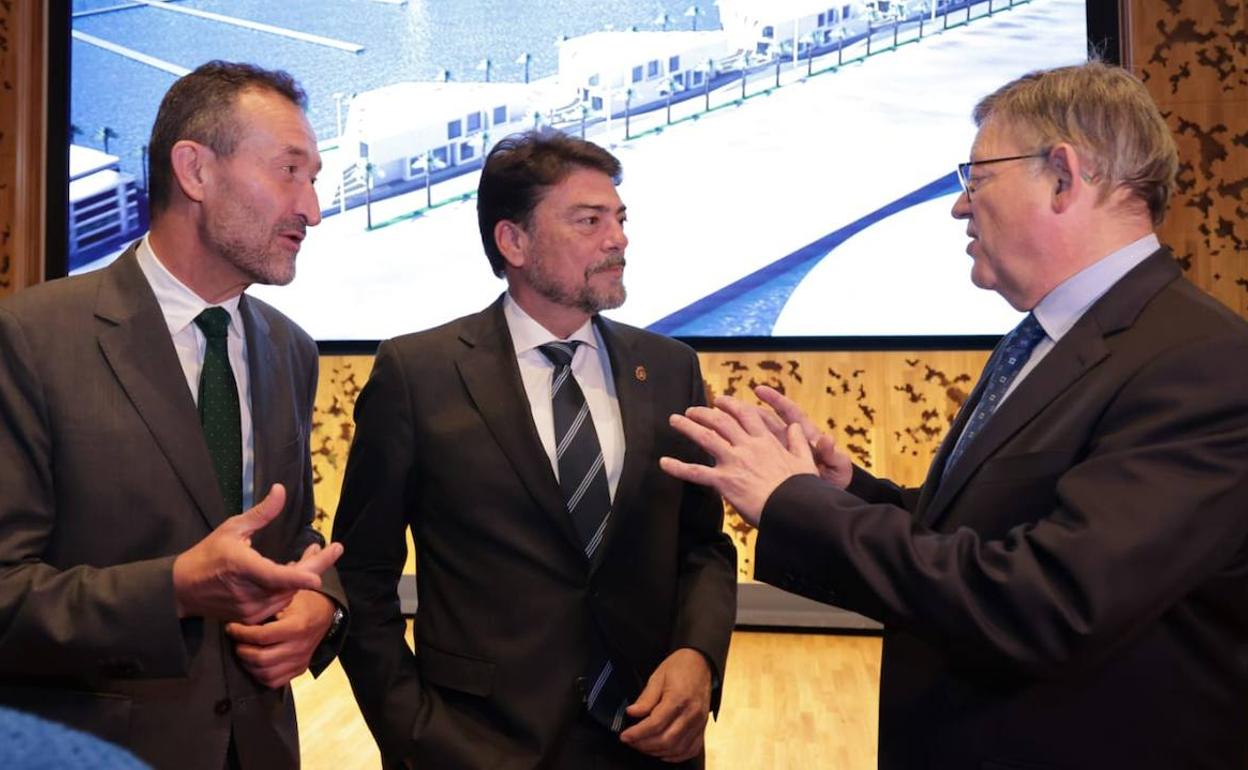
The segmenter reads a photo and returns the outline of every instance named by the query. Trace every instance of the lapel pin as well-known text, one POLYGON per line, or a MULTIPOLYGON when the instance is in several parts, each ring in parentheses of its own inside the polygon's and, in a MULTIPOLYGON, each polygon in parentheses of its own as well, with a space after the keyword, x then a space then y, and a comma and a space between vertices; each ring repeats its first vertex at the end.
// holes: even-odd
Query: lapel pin
POLYGON ((640 365, 635 368, 635 372, 634 372, 636 380, 640 382, 646 382, 648 374, 645 366, 640 365))

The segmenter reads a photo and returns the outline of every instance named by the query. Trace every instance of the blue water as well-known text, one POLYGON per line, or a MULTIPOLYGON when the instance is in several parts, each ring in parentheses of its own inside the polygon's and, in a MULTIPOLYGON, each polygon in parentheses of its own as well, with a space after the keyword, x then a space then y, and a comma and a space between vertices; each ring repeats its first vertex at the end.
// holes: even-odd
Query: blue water
MULTIPOLYGON (((435 80, 444 68, 455 81, 483 81, 486 73, 477 68, 482 59, 491 58, 493 81, 524 82, 524 66, 516 61, 524 53, 531 53, 530 74, 534 80, 557 71, 556 39, 608 28, 661 29, 655 20, 664 12, 672 19, 669 29, 689 29, 691 20, 684 14, 695 0, 411 0, 402 7, 366 0, 304 0, 298 3, 269 0, 184 0, 177 5, 301 31, 366 46, 359 55, 147 6, 74 18, 74 29, 189 69, 214 58, 250 61, 269 68, 284 68, 299 80, 309 95, 309 118, 320 139, 336 136, 335 93, 359 92, 403 80, 435 80)), ((72 43, 71 119, 76 143, 103 149, 102 131, 106 127, 116 134, 107 149, 121 158, 124 169, 142 178, 141 158, 161 97, 175 79, 173 75, 77 40, 72 43)), ((719 28, 718 11, 711 0, 699 0, 698 29, 719 28)), ((74 12, 119 6, 118 0, 73 0, 74 12)))

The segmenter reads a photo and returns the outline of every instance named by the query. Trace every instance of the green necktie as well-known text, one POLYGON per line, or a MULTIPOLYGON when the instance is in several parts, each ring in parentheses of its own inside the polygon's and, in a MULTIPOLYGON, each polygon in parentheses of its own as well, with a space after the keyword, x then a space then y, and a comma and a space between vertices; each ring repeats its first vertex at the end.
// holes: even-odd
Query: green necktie
POLYGON ((193 320, 205 336, 207 343, 199 383, 198 407, 202 428, 224 500, 227 516, 239 513, 242 507, 242 455, 241 418, 237 386, 228 356, 227 333, 230 319, 227 311, 219 307, 209 307, 193 320))

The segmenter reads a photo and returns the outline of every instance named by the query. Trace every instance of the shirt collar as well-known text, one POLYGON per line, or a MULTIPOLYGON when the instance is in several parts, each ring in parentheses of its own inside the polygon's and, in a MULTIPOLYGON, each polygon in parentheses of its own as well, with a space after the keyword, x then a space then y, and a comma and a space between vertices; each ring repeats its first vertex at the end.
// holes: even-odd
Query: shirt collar
MULTIPOLYGON (((163 264, 151 248, 149 238, 145 235, 136 250, 136 256, 140 267, 155 295, 172 335, 176 336, 185 330, 204 309, 215 306, 207 302, 173 275, 163 264)), ((242 321, 239 306, 242 294, 239 294, 217 305, 225 309, 230 317, 230 333, 242 336, 242 321)))
MULTIPOLYGON (((514 299, 509 292, 504 295, 503 310, 509 329, 516 354, 521 355, 549 342, 561 340, 529 315, 514 299)), ((592 317, 563 341, 579 341, 596 350, 600 347, 592 317)))
POLYGON ((1142 261, 1160 248, 1160 242, 1155 234, 1150 234, 1112 253, 1065 280, 1051 291, 1038 303, 1033 312, 1049 338, 1055 342, 1067 333, 1090 307, 1115 284, 1142 261))

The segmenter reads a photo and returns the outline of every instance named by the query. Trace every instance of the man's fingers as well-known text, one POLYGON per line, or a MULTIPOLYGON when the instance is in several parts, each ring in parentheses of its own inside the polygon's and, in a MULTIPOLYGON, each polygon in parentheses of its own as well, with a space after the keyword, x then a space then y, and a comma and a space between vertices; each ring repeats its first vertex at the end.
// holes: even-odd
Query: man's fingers
POLYGON ((643 746, 651 746, 667 730, 675 715, 672 709, 659 704, 648 711, 646 717, 620 734, 620 739, 641 750, 646 750, 643 746))
POLYGON ((285 505, 286 497, 284 486, 280 484, 273 484, 268 494, 257 504, 250 509, 228 520, 238 527, 243 537, 248 537, 268 524, 281 513, 285 505))
MULTIPOLYGON (((262 556, 248 548, 244 558, 239 560, 237 576, 271 592, 291 592, 303 589, 310 590, 319 590, 321 586, 320 573, 301 565, 284 565, 278 564, 262 556)), ((336 559, 342 549, 337 549, 332 559, 336 559)))
POLYGON ((720 402, 730 397, 717 397, 716 402, 716 407, 697 406, 688 408, 684 414, 686 418, 712 431, 731 445, 735 445, 748 438, 748 433, 735 416, 724 409, 720 402))
POLYGON ((755 388, 755 395, 764 403, 773 409, 785 423, 790 424, 796 423, 801 424, 808 441, 813 442, 822 434, 814 423, 801 409, 796 403, 773 388, 761 385, 755 388))
POLYGON ((753 436, 772 433, 761 417, 761 410, 754 406, 728 396, 719 396, 714 400, 715 406, 732 417, 744 433, 753 436))
POLYGON ((296 567, 321 575, 332 566, 343 553, 344 547, 341 543, 335 542, 326 547, 321 548, 315 544, 306 549, 296 567))
POLYGON ((660 458, 659 463, 660 467, 663 471, 676 478, 687 482, 705 486, 714 486, 717 479, 714 469, 703 465, 687 463, 673 458, 664 456, 660 458))
POLYGON ((768 429, 774 435, 778 436, 783 435, 787 429, 788 425, 774 410, 769 409, 765 410, 759 410, 759 414, 768 429))
POLYGON ((235 647, 235 653, 243 667, 250 675, 264 686, 275 689, 285 686, 305 669, 275 653, 264 648, 240 646, 235 647))
POLYGON ((837 445, 835 439, 826 435, 822 435, 815 443, 813 447, 813 454, 818 463, 828 466, 833 465, 837 458, 837 445))
POLYGON ((786 436, 788 450, 797 457, 805 462, 814 463, 812 448, 800 424, 794 423, 789 425, 786 436))
POLYGON ((258 647, 266 647, 286 640, 289 636, 282 627, 282 620, 279 619, 271 622, 255 624, 239 623, 230 623, 225 626, 225 631, 236 643, 258 647))
POLYGON ((712 423, 721 418, 735 425, 735 421, 726 415, 705 407, 694 407, 687 411, 686 415, 674 414, 669 417, 669 424, 680 433, 693 441, 718 461, 731 450, 732 445, 715 429, 704 424, 704 420, 712 423))
POLYGON ((662 689, 652 676, 635 701, 626 708, 626 714, 634 718, 640 718, 650 713, 661 698, 662 689))

